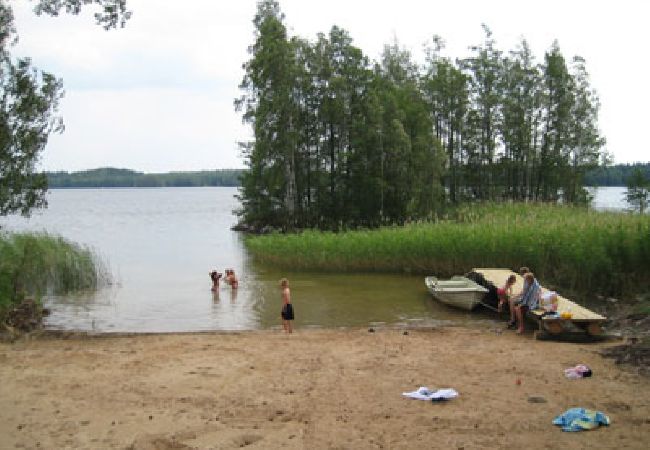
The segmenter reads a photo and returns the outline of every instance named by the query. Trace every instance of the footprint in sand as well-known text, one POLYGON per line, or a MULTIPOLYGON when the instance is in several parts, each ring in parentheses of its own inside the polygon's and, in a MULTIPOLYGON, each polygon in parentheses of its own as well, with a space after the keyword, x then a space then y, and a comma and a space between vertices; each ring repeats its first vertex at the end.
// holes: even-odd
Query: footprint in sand
POLYGON ((255 443, 263 439, 263 437, 259 435, 247 434, 235 438, 233 442, 235 446, 239 447, 243 447, 254 444, 255 443))

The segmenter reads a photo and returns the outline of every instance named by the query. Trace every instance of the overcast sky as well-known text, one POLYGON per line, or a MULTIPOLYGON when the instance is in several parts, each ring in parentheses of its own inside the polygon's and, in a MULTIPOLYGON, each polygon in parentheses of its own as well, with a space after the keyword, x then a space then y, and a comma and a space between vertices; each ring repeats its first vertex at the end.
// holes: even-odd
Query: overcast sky
MULTIPOLYGON (((66 93, 61 109, 66 126, 64 134, 51 137, 40 164, 44 170, 79 170, 110 166, 150 172, 177 171, 244 167, 236 143, 251 135, 232 106, 243 74, 241 65, 248 57, 246 49, 254 41, 252 20, 256 9, 256 0, 127 0, 133 15, 126 28, 107 31, 95 25, 91 9, 81 16, 37 17, 31 11, 34 4, 24 0, 12 0, 20 42, 13 51, 16 56, 30 56, 37 67, 63 77, 66 93)), ((467 56, 469 46, 483 42, 482 22, 490 27, 501 51, 513 50, 522 36, 527 39, 539 62, 556 38, 565 57, 583 56, 601 102, 599 125, 616 162, 650 161, 646 130, 650 92, 647 86, 650 62, 648 57, 650 2, 643 0, 598 1, 572 0, 530 2, 518 0, 458 0, 450 2, 427 0, 374 1, 368 0, 281 0, 289 33, 313 40, 318 32, 326 32, 335 24, 347 30, 358 47, 372 59, 378 59, 384 45, 395 39, 421 61, 423 45, 436 33, 447 42, 446 55, 454 58, 467 56)))

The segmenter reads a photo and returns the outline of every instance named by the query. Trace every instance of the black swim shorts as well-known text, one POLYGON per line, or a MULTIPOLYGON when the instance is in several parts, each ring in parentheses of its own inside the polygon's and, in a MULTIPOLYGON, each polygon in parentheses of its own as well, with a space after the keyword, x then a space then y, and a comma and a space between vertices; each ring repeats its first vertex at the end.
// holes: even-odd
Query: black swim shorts
POLYGON ((294 320, 294 313, 293 308, 291 303, 289 303, 284 305, 281 312, 281 316, 283 320, 294 320))

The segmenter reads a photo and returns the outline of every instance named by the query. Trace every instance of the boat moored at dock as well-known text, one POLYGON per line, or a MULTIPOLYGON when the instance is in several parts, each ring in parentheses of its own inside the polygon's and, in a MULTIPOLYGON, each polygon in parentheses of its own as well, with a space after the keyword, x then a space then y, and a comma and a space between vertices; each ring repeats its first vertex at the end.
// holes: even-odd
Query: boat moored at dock
POLYGON ((488 293, 488 289, 465 277, 459 276, 455 276, 448 280, 441 280, 433 276, 425 277, 425 283, 429 291, 435 298, 441 302, 451 306, 470 311, 477 307, 481 302, 485 294, 488 293))

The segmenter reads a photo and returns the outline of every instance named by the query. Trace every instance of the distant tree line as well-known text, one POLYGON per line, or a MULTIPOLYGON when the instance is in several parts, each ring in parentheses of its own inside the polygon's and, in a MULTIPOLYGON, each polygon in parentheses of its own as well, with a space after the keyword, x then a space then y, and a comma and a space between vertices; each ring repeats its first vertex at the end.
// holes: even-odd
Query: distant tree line
MULTIPOLYGON (((153 174, 147 174, 127 169, 105 168, 73 172, 60 171, 56 172, 45 172, 48 182, 48 187, 55 188, 80 187, 180 187, 203 186, 226 186, 235 187, 241 185, 241 177, 246 170, 240 169, 228 169, 208 171, 176 172, 153 174)), ((650 163, 636 163, 634 164, 619 164, 611 166, 601 166, 586 173, 584 185, 589 186, 626 186, 627 180, 633 175, 635 170, 639 169, 646 178, 650 179, 650 163)))
POLYGON ((105 168, 74 172, 46 172, 49 188, 88 188, 111 187, 187 187, 210 186, 239 186, 242 170, 234 169, 188 172, 176 172, 152 174, 147 174, 126 169, 105 168))
POLYGON ((235 107, 243 113, 243 120, 253 127, 254 141, 240 143, 248 168, 242 179, 240 216, 242 223, 255 227, 307 228, 336 229, 431 218, 446 205, 469 201, 500 200, 586 202, 585 174, 604 158, 603 143, 597 124, 599 101, 590 84, 584 60, 578 56, 567 62, 555 42, 545 54, 542 62, 537 64, 525 39, 508 54, 498 50, 489 28, 484 27, 485 41, 471 48, 471 56, 453 61, 440 55, 445 43, 435 35, 426 53, 426 64, 416 65, 409 52, 395 43, 385 46, 380 61, 372 62, 354 44, 348 32, 334 25, 328 35, 320 33, 314 41, 288 36, 278 2, 271 0, 260 1, 254 21, 255 37, 241 86, 242 96, 235 100, 235 107))
POLYGON ((641 174, 645 176, 645 178, 650 179, 650 162, 646 163, 619 164, 608 166, 602 166, 588 172, 585 177, 585 184, 588 186, 626 186, 629 178, 634 175, 635 171, 639 170, 641 174))

